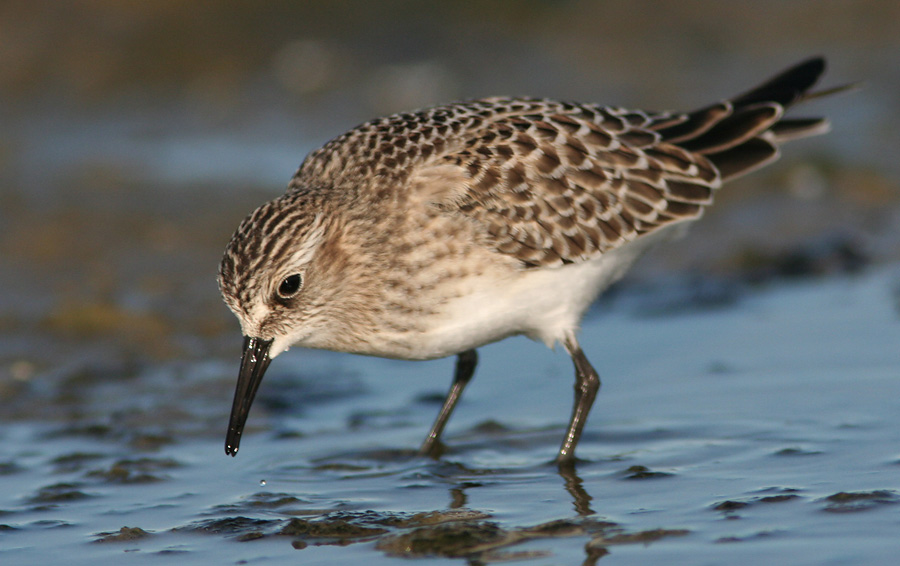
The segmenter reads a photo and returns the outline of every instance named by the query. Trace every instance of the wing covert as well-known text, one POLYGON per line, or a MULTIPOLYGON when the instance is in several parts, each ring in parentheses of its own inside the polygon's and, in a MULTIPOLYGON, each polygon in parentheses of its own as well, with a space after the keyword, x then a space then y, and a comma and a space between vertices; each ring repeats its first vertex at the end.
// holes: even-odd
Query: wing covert
POLYGON ((456 165, 459 174, 447 176, 451 183, 463 183, 464 187, 448 187, 449 200, 438 203, 443 208, 466 216, 485 228, 490 243, 500 252, 514 256, 527 266, 553 266, 587 260, 659 227, 698 216, 720 182, 718 172, 708 160, 666 142, 652 128, 655 124, 672 125, 686 121, 688 117, 647 113, 543 100, 489 99, 478 103, 491 105, 495 117, 470 135, 459 150, 441 157, 441 166, 456 165))

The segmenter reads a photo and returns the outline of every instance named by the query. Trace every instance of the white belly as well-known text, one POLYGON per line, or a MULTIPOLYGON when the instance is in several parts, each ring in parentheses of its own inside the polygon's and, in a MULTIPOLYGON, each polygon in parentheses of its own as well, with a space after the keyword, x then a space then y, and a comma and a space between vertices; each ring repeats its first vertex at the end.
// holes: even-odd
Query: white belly
POLYGON ((661 239, 667 239, 681 231, 682 226, 677 225, 626 244, 590 261, 553 268, 514 270, 485 273, 480 278, 459 283, 469 288, 457 298, 447 302, 427 330, 410 344, 409 358, 426 359, 443 357, 519 334, 542 341, 550 347, 577 331, 582 316, 602 291, 624 275, 637 257, 661 239))

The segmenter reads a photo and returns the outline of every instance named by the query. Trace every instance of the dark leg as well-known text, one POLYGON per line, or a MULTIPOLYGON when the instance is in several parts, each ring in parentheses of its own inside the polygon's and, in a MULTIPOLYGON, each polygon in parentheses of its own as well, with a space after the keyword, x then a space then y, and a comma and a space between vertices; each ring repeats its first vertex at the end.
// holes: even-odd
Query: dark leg
POLYGON ((474 373, 477 363, 477 354, 475 350, 471 349, 458 354, 453 383, 441 409, 429 433, 419 451, 420 454, 432 457, 438 457, 442 451, 440 436, 464 389, 474 373))
POLYGON ((593 403, 601 384, 599 376, 582 351, 575 337, 571 336, 564 341, 564 346, 572 358, 575 368, 575 399, 568 429, 557 458, 557 462, 560 467, 573 467, 575 459, 574 452, 593 403))

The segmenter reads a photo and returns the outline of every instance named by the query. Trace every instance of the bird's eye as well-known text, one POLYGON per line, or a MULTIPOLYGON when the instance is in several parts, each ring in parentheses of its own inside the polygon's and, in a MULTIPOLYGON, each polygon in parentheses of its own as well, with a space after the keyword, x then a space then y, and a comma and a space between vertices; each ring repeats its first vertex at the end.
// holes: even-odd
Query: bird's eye
POLYGON ((288 299, 293 297, 299 291, 302 284, 302 279, 300 274, 293 274, 282 280, 278 288, 278 296, 283 299, 288 299))

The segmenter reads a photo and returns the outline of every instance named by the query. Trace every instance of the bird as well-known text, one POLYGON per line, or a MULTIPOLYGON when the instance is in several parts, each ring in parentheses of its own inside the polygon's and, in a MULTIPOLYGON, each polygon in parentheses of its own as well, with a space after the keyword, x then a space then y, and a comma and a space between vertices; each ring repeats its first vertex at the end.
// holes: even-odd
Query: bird
POLYGON ((824 117, 785 117, 785 110, 798 103, 846 88, 812 91, 827 66, 823 57, 800 62, 745 93, 689 112, 653 112, 551 99, 497 97, 465 101, 373 119, 333 139, 305 158, 283 194, 255 209, 240 224, 227 245, 217 276, 222 299, 238 319, 245 338, 225 444, 226 454, 235 456, 253 400, 271 360, 293 346, 405 360, 427 360, 456 356, 455 370, 447 396, 419 452, 437 458, 446 450, 440 437, 477 365, 478 347, 521 334, 552 347, 560 343, 574 362, 574 405, 555 461, 561 469, 574 467, 576 447, 602 382, 577 340, 581 318, 600 293, 620 278, 648 248, 677 236, 704 212, 723 183, 777 160, 783 142, 827 132, 829 125, 824 117))

